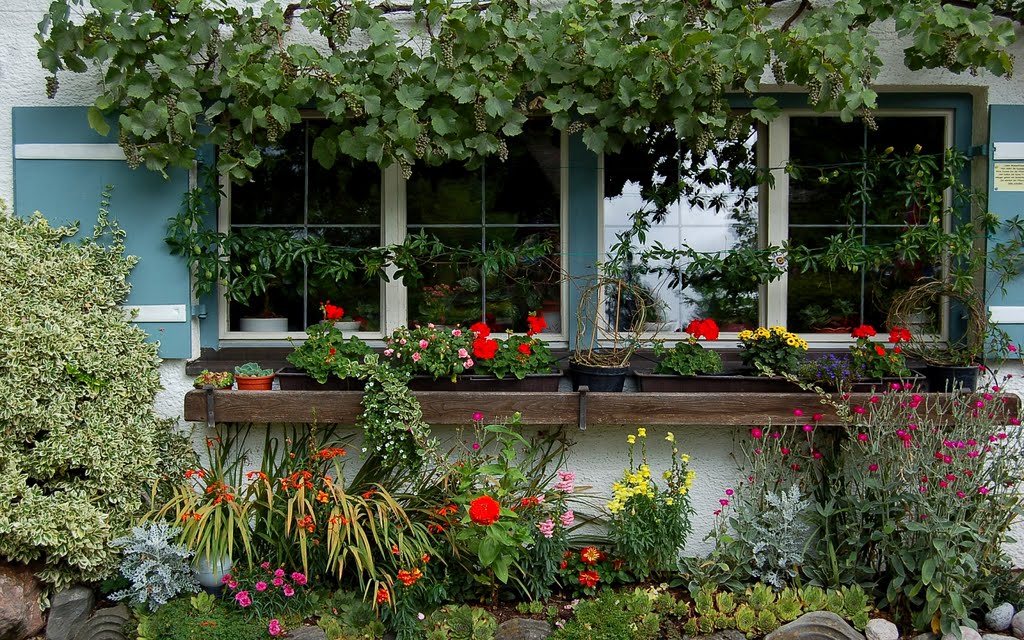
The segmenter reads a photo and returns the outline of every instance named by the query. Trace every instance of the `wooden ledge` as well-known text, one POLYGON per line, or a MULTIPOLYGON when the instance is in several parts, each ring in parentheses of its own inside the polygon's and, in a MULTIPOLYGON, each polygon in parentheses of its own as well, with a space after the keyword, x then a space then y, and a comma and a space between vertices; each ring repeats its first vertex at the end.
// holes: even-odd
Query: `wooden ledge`
MULTIPOLYGON (((792 424, 793 410, 799 408, 808 414, 821 413, 825 416, 819 424, 840 424, 835 412, 812 393, 588 393, 581 406, 581 394, 568 392, 531 393, 477 392, 435 392, 413 392, 421 404, 425 421, 431 425, 469 423, 474 412, 482 412, 488 419, 520 412, 523 425, 579 425, 582 405, 587 426, 626 425, 751 426, 768 423, 792 424)), ((225 423, 330 423, 353 425, 361 410, 362 393, 358 391, 214 391, 214 420, 225 423)), ((203 423, 207 418, 206 391, 195 390, 185 394, 184 419, 203 423)), ((1012 410, 1019 411, 1020 399, 1012 393, 999 398, 1009 398, 1012 410)), ((866 403, 871 394, 854 394, 852 401, 866 403)), ((936 398, 945 394, 927 394, 936 398)))

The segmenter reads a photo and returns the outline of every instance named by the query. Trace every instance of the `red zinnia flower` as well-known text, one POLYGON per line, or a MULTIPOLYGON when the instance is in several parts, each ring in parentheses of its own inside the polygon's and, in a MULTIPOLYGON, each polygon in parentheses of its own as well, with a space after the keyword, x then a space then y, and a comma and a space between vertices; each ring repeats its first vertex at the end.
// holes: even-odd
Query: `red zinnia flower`
POLYGON ((500 517, 500 505, 496 500, 487 495, 483 495, 471 501, 469 508, 469 514, 472 521, 477 524, 484 526, 488 526, 497 522, 500 517))
POLYGON ((597 548, 590 546, 581 550, 580 555, 581 560, 584 564, 593 565, 601 559, 601 553, 597 548))
POLYGON ((579 575, 579 584, 587 588, 595 587, 600 578, 598 572, 591 570, 582 570, 579 575))
POLYGON ((530 315, 526 318, 530 328, 527 332, 527 335, 534 335, 541 332, 548 326, 545 319, 541 316, 535 315, 530 315))

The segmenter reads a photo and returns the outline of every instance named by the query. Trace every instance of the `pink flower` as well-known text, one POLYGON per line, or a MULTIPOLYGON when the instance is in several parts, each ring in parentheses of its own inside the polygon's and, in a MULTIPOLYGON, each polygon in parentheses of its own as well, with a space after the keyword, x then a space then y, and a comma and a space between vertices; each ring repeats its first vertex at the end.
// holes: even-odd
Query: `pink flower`
POLYGON ((961 498, 965 498, 966 496, 966 494, 962 491, 957 491, 956 493, 957 497, 961 498))
POLYGON ((824 416, 820 413, 816 413, 812 415, 812 421, 817 422, 823 420, 824 416))
POLYGON ((238 586, 238 582, 234 580, 230 580, 227 584, 228 587, 233 590, 237 588, 238 586))
POLYGON ((462 359, 466 359, 469 355, 466 349, 464 348, 460 348, 458 352, 458 358, 462 359))
POLYGON ((762 430, 758 428, 754 428, 750 431, 752 438, 757 439, 758 439, 762 438, 763 434, 762 430))
POLYGON ((283 568, 279 568, 274 571, 274 576, 277 577, 282 578, 285 576, 285 572, 283 568))
POLYGON ((464 362, 463 364, 464 368, 468 369, 473 367, 474 363, 474 362, 471 358, 467 358, 464 362))
POLYGON ((721 506, 728 506, 730 502, 728 499, 720 499, 719 501, 721 506))
POLYGON ((814 427, 810 424, 804 424, 802 428, 804 432, 810 433, 813 431, 814 427))
POLYGON ((276 577, 272 580, 272 584, 276 587, 279 587, 283 585, 285 580, 281 577, 276 577))
POLYGON ((419 342, 419 346, 421 349, 425 349, 429 347, 429 342, 425 339, 421 339, 419 342))
POLYGON ((389 348, 383 351, 383 355, 387 356, 391 356, 394 352, 394 350, 389 348))
POLYGON ((462 333, 461 329, 453 329, 450 334, 454 337, 461 337, 462 333))
POLYGON ((307 582, 307 577, 303 573, 299 572, 293 572, 291 575, 292 581, 299 585, 305 585, 307 582))
POLYGON ((276 619, 270 619, 268 626, 268 631, 269 635, 273 636, 277 636, 282 635, 283 631, 279 621, 276 619))
POLYGON ((266 561, 260 564, 261 568, 265 570, 269 570, 270 566, 270 562, 266 561))
POLYGON ((780 451, 783 456, 787 455, 790 453, 790 449, 786 447, 781 447, 780 451))
POLYGON ((259 581, 255 583, 255 589, 260 592, 261 592, 265 591, 268 587, 267 583, 262 581, 259 581))
POLYGON ((1010 343, 1007 347, 1010 352, 1016 352, 1019 350, 1018 349, 1015 345, 1011 344, 1010 343))
POLYGON ((567 527, 571 526, 574 522, 575 517, 573 510, 567 510, 560 516, 560 520, 563 526, 567 527))
POLYGON ((561 480, 554 485, 554 490, 566 493, 572 493, 574 490, 575 472, 571 471, 557 471, 561 480))
POLYGON ((857 440, 863 443, 865 443, 869 440, 868 434, 864 433, 859 433, 857 437, 857 440))
POLYGON ((415 352, 412 356, 412 360, 415 362, 419 362, 421 360, 421 356, 419 352, 415 352))
POLYGON ((484 416, 482 412, 477 411, 472 414, 472 419, 474 422, 478 422, 482 421, 484 416))
POLYGON ((231 579, 231 575, 229 574, 225 574, 221 579, 221 583, 223 584, 227 584, 231 579))
POLYGON ((734 490, 730 488, 729 488, 725 490, 725 494, 728 496, 730 496, 734 495, 734 490))
POLYGON ((249 607, 252 603, 250 596, 248 591, 239 591, 235 596, 236 601, 240 606, 244 608, 249 607))
POLYGON ((816 450, 812 452, 812 455, 813 459, 817 460, 821 460, 823 458, 823 454, 819 451, 816 450))
POLYGON ((292 586, 288 584, 284 584, 282 588, 283 593, 287 597, 293 597, 295 592, 292 586))
POLYGON ((435 329, 435 324, 431 322, 427 324, 427 328, 430 329, 435 329))
POLYGON ((544 521, 536 524, 541 534, 546 538, 552 538, 555 527, 556 525, 550 517, 544 521))
POLYGON ((871 464, 870 464, 868 468, 870 472, 874 472, 878 471, 879 467, 877 464, 873 463, 871 464))
POLYGON ((407 344, 407 339, 403 338, 399 340, 399 344, 404 346, 405 345, 407 344))
POLYGON ((481 447, 482 446, 478 443, 473 443, 471 446, 472 450, 474 451, 478 451, 481 447))
POLYGON ((793 415, 797 417, 801 417, 805 414, 804 413, 802 409, 797 408, 793 410, 793 415))
POLYGON ((980 494, 985 495, 989 493, 989 488, 982 486, 981 486, 977 489, 980 494))

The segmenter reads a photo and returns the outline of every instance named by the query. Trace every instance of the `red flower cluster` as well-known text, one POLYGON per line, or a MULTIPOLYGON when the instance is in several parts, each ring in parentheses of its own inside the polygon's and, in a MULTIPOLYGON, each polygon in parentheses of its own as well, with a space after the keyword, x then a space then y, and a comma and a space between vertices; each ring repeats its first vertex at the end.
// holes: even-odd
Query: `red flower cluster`
POLYGON ((851 334, 852 338, 868 338, 872 337, 876 335, 876 331, 872 326, 863 324, 862 325, 853 330, 851 334))
POLYGON ((390 602, 390 594, 388 588, 385 586, 381 586, 378 590, 376 594, 376 600, 377 604, 386 604, 390 602))
POLYGON ((532 353, 530 345, 525 343, 521 343, 523 344, 518 345, 518 352, 527 356, 532 353))
POLYGON ((580 572, 579 577, 579 584, 587 588, 592 588, 596 586, 600 578, 599 574, 593 570, 585 570, 580 572))
POLYGON ((500 344, 495 340, 487 338, 491 332, 489 327, 484 322, 478 322, 471 325, 470 330, 475 333, 476 337, 473 343, 473 355, 478 359, 486 360, 494 358, 500 344))
POLYGON ((334 458, 334 457, 345 456, 347 452, 343 447, 331 447, 322 449, 312 454, 311 458, 314 460, 328 460, 334 458))
POLYGON ((500 517, 500 506, 498 502, 488 495, 483 495, 471 501, 469 508, 469 516, 474 523, 484 526, 488 526, 497 522, 500 517))
POLYGON ((422 571, 418 568, 414 568, 411 570, 400 570, 397 574, 396 578, 406 586, 411 586, 420 579, 423 575, 422 571))
POLYGON ((590 546, 583 548, 580 552, 580 558, 583 563, 589 565, 593 565, 607 557, 606 554, 595 547, 590 546))
POLYGON ((896 344, 903 342, 909 342, 912 338, 910 331, 905 328, 899 327, 895 327, 890 330, 889 342, 896 344))
POLYGON ((548 326, 545 319, 541 315, 531 314, 526 318, 530 328, 527 332, 527 335, 532 336, 541 332, 548 326))
POLYGON ((325 320, 330 321, 341 320, 344 316, 344 310, 342 307, 333 305, 328 301, 321 304, 321 309, 325 320))
POLYGON ((713 319, 697 319, 690 322, 685 330, 692 338, 696 339, 703 338, 710 341, 717 340, 719 336, 720 332, 719 328, 713 319))

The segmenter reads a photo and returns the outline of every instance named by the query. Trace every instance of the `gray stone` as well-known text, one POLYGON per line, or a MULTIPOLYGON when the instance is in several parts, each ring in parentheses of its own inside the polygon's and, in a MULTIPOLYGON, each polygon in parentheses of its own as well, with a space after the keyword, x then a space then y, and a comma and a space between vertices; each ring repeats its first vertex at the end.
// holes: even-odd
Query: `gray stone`
POLYGON ((43 629, 45 624, 39 605, 39 599, 41 592, 41 584, 29 569, 16 565, 2 564, 0 568, 0 640, 21 640, 35 635, 43 629))
POLYGON ((1004 635, 1000 634, 982 634, 982 640, 1016 640, 1013 636, 1004 635))
POLYGON ((495 636, 495 640, 545 640, 554 632, 551 626, 547 621, 524 618, 513 618, 502 623, 498 628, 495 636))
MULTIPOLYGON (((974 629, 964 626, 960 626, 961 635, 960 640, 981 640, 981 635, 974 629)), ((956 637, 953 633, 947 633, 942 636, 941 640, 957 640, 956 637)))
POLYGON ((1016 612, 1011 621, 1012 635, 1019 639, 1024 638, 1024 611, 1016 612))
POLYGON ((765 636, 765 640, 864 640, 864 636, 855 630, 838 615, 830 612, 814 612, 803 615, 796 620, 785 625, 765 636))
POLYGON ((1012 604, 1004 602, 985 614, 985 626, 992 631, 1004 631, 1010 628, 1012 620, 1015 614, 1014 608, 1012 604))
POLYGON ((130 616, 127 606, 122 604, 113 607, 97 610, 77 631, 73 640, 126 640, 124 628, 130 616))
POLYGON ((287 637, 293 640, 326 640, 326 634, 324 630, 314 626, 303 626, 289 632, 287 637))
POLYGON ((910 640, 938 640, 939 636, 936 634, 928 632, 924 632, 915 636, 910 640))
POLYGON ((881 618, 877 618, 869 621, 864 630, 867 640, 898 640, 900 634, 898 629, 895 624, 890 621, 881 618))
POLYGON ((686 635, 682 636, 682 640, 747 640, 745 634, 735 630, 722 630, 708 635, 698 636, 696 639, 686 635))
POLYGON ((89 616, 95 604, 95 596, 92 590, 83 586, 74 586, 58 591, 52 600, 46 627, 46 640, 70 640, 79 627, 89 616))

